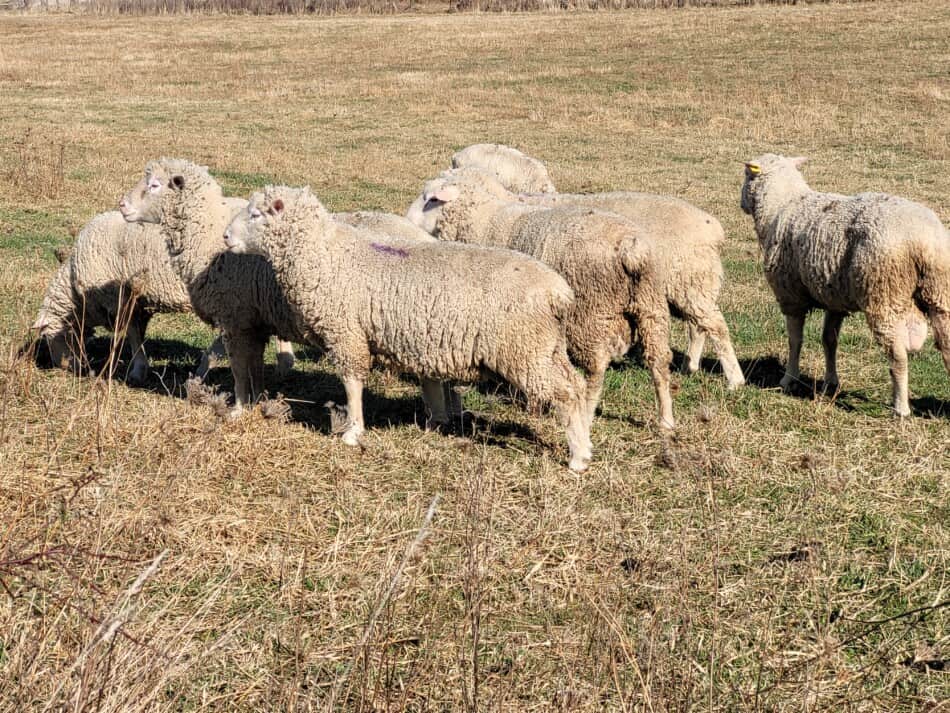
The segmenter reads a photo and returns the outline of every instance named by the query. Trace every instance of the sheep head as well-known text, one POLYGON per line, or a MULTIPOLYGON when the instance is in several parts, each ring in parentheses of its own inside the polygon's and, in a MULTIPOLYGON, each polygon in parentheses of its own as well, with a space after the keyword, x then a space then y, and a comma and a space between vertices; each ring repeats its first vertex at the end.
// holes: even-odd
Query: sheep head
POLYGON ((782 174, 789 171, 798 174, 801 167, 807 162, 807 158, 803 157, 788 158, 780 155, 772 154, 764 154, 753 160, 744 163, 745 168, 744 181, 741 194, 740 207, 746 214, 754 215, 758 197, 758 191, 766 177, 782 174))
POLYGON ((273 257, 275 250, 287 242, 287 234, 309 220, 328 220, 328 214, 323 206, 307 187, 293 188, 282 186, 267 186, 263 192, 254 193, 244 208, 233 219, 224 233, 225 246, 232 252, 254 254, 273 257))

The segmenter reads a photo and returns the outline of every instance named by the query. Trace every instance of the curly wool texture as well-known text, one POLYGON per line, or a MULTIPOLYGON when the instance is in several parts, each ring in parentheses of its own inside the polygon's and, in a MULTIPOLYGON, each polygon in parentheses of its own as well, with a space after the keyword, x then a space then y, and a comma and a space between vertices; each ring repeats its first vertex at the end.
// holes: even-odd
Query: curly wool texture
POLYGON ((308 189, 272 188, 252 197, 246 218, 233 221, 228 240, 265 252, 273 263, 279 281, 310 330, 309 338, 321 341, 342 373, 352 422, 343 439, 352 444, 362 431, 362 384, 375 357, 414 373, 426 379, 475 381, 487 371, 497 374, 523 391, 532 402, 553 404, 566 426, 573 470, 585 470, 590 458, 589 422, 584 414, 584 385, 568 359, 562 320, 572 304, 573 293, 563 278, 542 263, 512 251, 412 240, 379 241, 376 234, 334 221, 308 189))
MULTIPOLYGON (((887 350, 893 365, 906 381, 906 352, 921 348, 926 331, 925 313, 931 320, 946 367, 950 372, 950 236, 933 211, 917 203, 885 193, 865 193, 849 196, 811 190, 792 159, 767 153, 750 163, 755 173, 747 172, 740 205, 754 217, 755 228, 763 253, 765 276, 784 314, 802 318, 811 309, 823 309, 834 315, 863 311, 876 340, 887 350)), ((895 396, 895 408, 902 414, 909 412, 905 394, 895 396)), ((832 351, 830 369, 834 367, 832 351)))
POLYGON ((520 193, 552 193, 556 190, 545 165, 539 160, 529 156, 514 148, 499 144, 475 144, 460 150, 453 155, 451 162, 453 168, 475 167, 485 171, 492 175, 511 190, 520 193))
POLYGON ((419 215, 419 205, 448 185, 459 190, 458 197, 440 204, 433 232, 439 239, 514 249, 537 258, 560 273, 573 288, 576 299, 566 321, 570 357, 587 372, 588 414, 592 419, 602 388, 605 371, 611 360, 622 358, 630 347, 636 329, 655 386, 662 425, 673 426, 669 378, 669 316, 664 293, 665 273, 662 264, 635 225, 617 214, 574 206, 547 208, 505 198, 511 195, 499 187, 492 190, 478 171, 455 170, 429 183, 409 214, 419 215))
POLYGON ((67 357, 66 342, 81 339, 97 326, 114 328, 118 316, 133 295, 137 297, 127 337, 133 353, 138 354, 148 321, 157 313, 191 311, 191 305, 186 291, 171 266, 160 229, 155 226, 127 224, 119 212, 111 211, 94 216, 81 230, 74 246, 51 280, 35 323, 41 335, 49 341, 54 362, 59 364, 67 357))
POLYGON ((160 220, 173 268, 186 288, 195 312, 202 320, 222 330, 235 380, 235 394, 239 405, 249 402, 261 392, 263 376, 263 352, 267 339, 274 334, 286 341, 304 341, 300 325, 277 283, 271 265, 263 257, 238 255, 224 251, 223 235, 231 218, 232 210, 222 195, 221 188, 204 167, 179 159, 162 159, 148 164, 145 177, 126 196, 125 201, 141 213, 160 220), (163 186, 157 195, 150 194, 148 186, 155 179, 163 186), (182 185, 178 189, 171 184, 172 177, 180 177, 182 185))
POLYGON ((567 312, 574 297, 567 283, 550 268, 517 252, 429 242, 391 240, 380 244, 373 235, 336 222, 313 195, 301 194, 295 205, 293 188, 268 188, 267 196, 284 196, 288 206, 283 220, 267 229, 267 249, 281 285, 308 326, 311 338, 322 339, 344 372, 365 378, 374 355, 416 374, 443 379, 475 380, 484 368, 526 387, 527 393, 538 392, 527 383, 526 366, 535 362, 537 354, 550 354, 563 339, 559 318, 567 312))
MULTIPOLYGON (((508 181, 501 178, 500 182, 505 189, 519 195, 507 199, 548 207, 578 205, 613 212, 633 220, 642 231, 643 237, 655 246, 655 253, 666 274, 665 292, 672 314, 686 321, 689 326, 688 360, 684 366, 691 372, 699 368, 705 336, 710 336, 730 386, 737 387, 745 382, 736 357, 729 330, 718 304, 724 276, 720 253, 725 237, 722 225, 715 217, 679 198, 654 194, 623 191, 593 194, 556 194, 532 195, 533 191, 520 189, 518 181, 508 181)), ((473 166, 481 170, 486 167, 472 161, 473 166)))
POLYGON ((395 214, 375 211, 357 211, 331 214, 334 220, 354 227, 384 235, 390 238, 428 242, 437 242, 437 240, 404 217, 395 214))

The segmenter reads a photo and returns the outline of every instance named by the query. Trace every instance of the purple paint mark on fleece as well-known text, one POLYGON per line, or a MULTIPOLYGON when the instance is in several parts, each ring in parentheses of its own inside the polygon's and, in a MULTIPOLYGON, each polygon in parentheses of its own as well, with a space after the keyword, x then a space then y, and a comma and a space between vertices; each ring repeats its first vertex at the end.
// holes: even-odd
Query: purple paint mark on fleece
POLYGON ((371 248, 376 251, 385 254, 392 255, 396 257, 403 258, 409 257, 409 253, 408 250, 378 243, 372 242, 374 243, 370 243, 371 248))

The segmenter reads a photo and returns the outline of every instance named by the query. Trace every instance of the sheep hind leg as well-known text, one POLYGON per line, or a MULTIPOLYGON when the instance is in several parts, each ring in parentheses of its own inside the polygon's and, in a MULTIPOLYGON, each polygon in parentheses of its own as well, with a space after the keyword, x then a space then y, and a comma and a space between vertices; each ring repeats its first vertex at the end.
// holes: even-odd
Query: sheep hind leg
POLYGON ((950 312, 939 311, 932 308, 929 312, 929 316, 934 332, 934 337, 935 345, 940 352, 947 372, 950 374, 950 312))
POLYGON ((643 350, 644 360, 650 372, 655 391, 658 408, 658 424, 661 429, 672 430, 675 426, 672 405, 670 373, 670 364, 672 357, 669 342, 669 315, 667 310, 651 310, 646 306, 636 305, 637 309, 632 314, 643 350))
POLYGON ((829 310, 825 312, 822 335, 822 341, 825 359, 824 392, 834 394, 839 390, 840 383, 836 367, 836 358, 840 331, 845 314, 829 310))
POLYGON ((785 314, 788 337, 789 351, 785 372, 780 382, 781 389, 788 390, 800 379, 800 369, 799 365, 803 336, 805 314, 785 314))
POLYGON ((686 322, 687 338, 687 345, 685 358, 682 367, 683 372, 689 374, 695 373, 700 369, 702 356, 705 344, 706 333, 696 325, 689 321, 686 322))
POLYGON ((240 415, 244 408, 254 402, 258 396, 262 381, 261 374, 263 359, 264 342, 255 336, 244 333, 236 334, 229 334, 225 333, 224 338, 230 363, 234 384, 235 405, 231 413, 232 417, 240 415))
POLYGON ((711 340, 730 390, 737 389, 745 384, 745 379, 731 340, 729 329, 721 312, 716 305, 712 304, 705 309, 701 315, 696 315, 697 323, 695 329, 701 334, 708 335, 711 340))
POLYGON ((585 389, 586 393, 586 415, 588 427, 592 426, 601 397, 603 392, 606 370, 609 364, 609 357, 601 357, 587 372, 585 389))

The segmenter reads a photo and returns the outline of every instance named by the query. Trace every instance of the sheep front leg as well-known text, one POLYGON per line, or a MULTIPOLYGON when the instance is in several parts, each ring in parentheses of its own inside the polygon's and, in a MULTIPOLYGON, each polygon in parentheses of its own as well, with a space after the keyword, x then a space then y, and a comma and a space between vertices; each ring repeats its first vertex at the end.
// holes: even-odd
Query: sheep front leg
POLYGON ((801 352, 805 314, 785 314, 788 337, 789 351, 785 373, 780 382, 780 386, 787 391, 800 377, 799 361, 801 352))
POLYGON ((133 355, 130 369, 127 379, 128 383, 134 385, 140 385, 146 380, 148 372, 148 360, 143 347, 145 330, 149 321, 147 317, 140 319, 134 316, 127 328, 126 340, 133 355))
POLYGON ((946 371, 950 374, 950 313, 931 308, 929 311, 929 316, 934 332, 934 340, 936 348, 940 351, 946 371))
POLYGON ((276 369, 278 377, 283 378, 290 374, 295 364, 295 357, 292 344, 275 337, 277 353, 277 367, 276 369))
POLYGON ((363 379, 356 376, 351 375, 342 377, 346 394, 347 404, 348 425, 342 436, 343 442, 348 445, 355 446, 359 444, 359 438, 364 431, 363 409, 362 401, 363 379))
POLYGON ((264 342, 252 334, 244 333, 233 334, 225 333, 224 338, 234 382, 235 406, 232 410, 232 416, 237 416, 243 411, 244 407, 252 403, 257 397, 262 384, 262 369, 264 342))
POLYGON ((211 344, 203 354, 200 362, 195 371, 195 376, 199 379, 203 380, 212 366, 226 357, 226 350, 222 334, 219 333, 211 344))
POLYGON ((448 425, 449 419, 446 409, 446 401, 442 382, 424 377, 420 379, 423 399, 428 413, 425 426, 426 430, 434 430, 448 425))
POLYGON ((845 314, 829 310, 825 312, 822 335, 822 339, 825 361, 824 390, 833 394, 838 391, 840 384, 836 368, 836 357, 840 331, 845 314))

